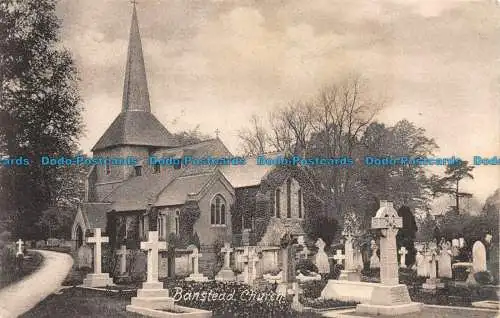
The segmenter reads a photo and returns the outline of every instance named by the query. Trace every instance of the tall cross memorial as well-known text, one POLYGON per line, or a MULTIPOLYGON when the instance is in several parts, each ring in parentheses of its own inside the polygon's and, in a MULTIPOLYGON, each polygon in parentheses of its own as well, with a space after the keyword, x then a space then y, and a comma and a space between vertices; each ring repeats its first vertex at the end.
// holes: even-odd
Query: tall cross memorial
POLYGON ((101 260, 102 256, 101 245, 109 242, 109 237, 103 236, 102 237, 101 228, 94 228, 94 237, 88 237, 86 241, 91 244, 94 244, 94 273, 90 274, 89 272, 83 282, 83 285, 87 287, 100 287, 114 284, 108 273, 102 273, 101 260))
POLYGON ((195 281, 199 282, 208 281, 208 278, 199 273, 199 259, 200 259, 202 255, 199 251, 197 247, 194 247, 190 256, 193 266, 193 272, 190 276, 185 279, 188 281, 195 281))
POLYGON ((421 311, 422 307, 422 303, 415 303, 411 301, 408 291, 407 286, 403 284, 399 284, 399 279, 397 253, 396 235, 399 229, 403 227, 403 222, 402 218, 398 216, 397 212, 394 208, 392 202, 381 200, 379 209, 376 214, 372 219, 372 229, 377 229, 381 231, 380 246, 380 270, 381 284, 375 283, 371 295, 371 299, 366 303, 359 304, 355 310, 359 313, 364 313, 374 315, 387 315, 396 316, 408 313, 421 311))
POLYGON ((24 255, 22 247, 24 243, 20 238, 16 243, 18 247, 18 252, 17 250, 16 256, 20 255, 24 255))

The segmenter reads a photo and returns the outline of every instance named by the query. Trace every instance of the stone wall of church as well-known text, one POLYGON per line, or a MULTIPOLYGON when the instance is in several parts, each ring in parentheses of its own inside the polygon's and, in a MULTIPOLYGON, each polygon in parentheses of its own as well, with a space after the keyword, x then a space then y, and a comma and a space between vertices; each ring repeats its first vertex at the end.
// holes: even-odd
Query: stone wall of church
MULTIPOLYGON (((109 174, 106 173, 106 165, 97 165, 93 178, 88 180, 90 188, 94 184, 95 192, 95 199, 100 202, 104 197, 110 193, 116 188, 121 185, 121 182, 134 175, 135 171, 133 166, 121 165, 111 165, 109 168, 109 174)), ((123 158, 125 159, 129 156, 140 158, 147 158, 149 153, 147 147, 129 146, 125 146, 119 147, 96 151, 93 155, 94 157, 109 158, 123 158)))
POLYGON ((200 240, 202 240, 204 244, 208 246, 213 244, 218 241, 225 241, 230 242, 232 234, 232 227, 230 206, 233 204, 234 199, 231 193, 227 191, 226 187, 222 183, 221 181, 217 180, 210 188, 205 195, 199 202, 200 216, 196 222, 193 230, 198 233, 200 240), (211 222, 211 208, 210 208, 212 200, 218 193, 223 196, 226 202, 226 225, 212 225, 211 222))

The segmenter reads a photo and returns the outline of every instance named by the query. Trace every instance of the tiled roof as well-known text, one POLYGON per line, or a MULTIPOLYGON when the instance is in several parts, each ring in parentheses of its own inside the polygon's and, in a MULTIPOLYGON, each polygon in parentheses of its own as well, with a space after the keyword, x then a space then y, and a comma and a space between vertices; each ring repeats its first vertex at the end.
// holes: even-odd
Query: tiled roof
POLYGON ((94 151, 120 145, 144 145, 158 147, 173 147, 178 145, 174 137, 158 120, 153 114, 143 111, 125 111, 120 113, 103 135, 92 149, 94 151))
POLYGON ((133 177, 127 180, 102 200, 112 203, 111 209, 117 211, 122 211, 145 210, 148 204, 154 204, 157 196, 171 182, 183 172, 181 170, 166 174, 156 174, 139 176, 133 177))
MULTIPOLYGON (((232 166, 222 166, 220 169, 221 171, 233 187, 237 188, 255 186, 260 184, 262 179, 277 166, 271 165, 258 165, 257 162, 256 157, 247 157, 245 166, 230 165, 232 166)), ((281 153, 272 153, 270 154, 265 154, 265 156, 270 157, 274 157, 283 154, 281 153)))
POLYGON ((185 203, 188 194, 198 194, 203 188, 206 183, 212 178, 214 174, 210 173, 211 174, 206 174, 187 176, 183 176, 176 179, 170 184, 167 187, 158 197, 158 199, 155 204, 155 206, 167 206, 183 204, 185 203))
POLYGON ((106 212, 108 212, 110 208, 110 203, 92 203, 86 202, 82 204, 81 209, 84 219, 87 224, 88 228, 92 229, 95 228, 100 228, 104 230, 106 227, 107 220, 106 216, 106 212))

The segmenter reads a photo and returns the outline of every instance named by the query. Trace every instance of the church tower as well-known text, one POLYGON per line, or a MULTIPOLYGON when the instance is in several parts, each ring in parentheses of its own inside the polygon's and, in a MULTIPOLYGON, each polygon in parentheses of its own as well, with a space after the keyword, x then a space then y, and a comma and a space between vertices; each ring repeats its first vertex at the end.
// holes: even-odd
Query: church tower
MULTIPOLYGON (((130 32, 128 54, 126 63, 121 112, 112 123, 92 149, 93 157, 116 157, 125 158, 129 156, 146 159, 151 152, 161 148, 169 148, 177 146, 175 139, 172 135, 158 120, 151 112, 150 101, 140 33, 136 9, 134 3, 130 32)), ((101 197, 112 190, 122 182, 131 176, 134 171, 134 167, 124 166, 101 165, 95 167, 89 176, 95 186, 97 197, 101 197)))

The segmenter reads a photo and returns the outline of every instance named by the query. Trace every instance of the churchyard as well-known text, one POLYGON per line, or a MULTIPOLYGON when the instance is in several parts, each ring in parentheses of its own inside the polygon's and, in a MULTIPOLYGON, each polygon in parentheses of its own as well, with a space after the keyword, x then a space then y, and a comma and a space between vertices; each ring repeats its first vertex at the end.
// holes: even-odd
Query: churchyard
POLYGON ((179 252, 173 260, 178 274, 169 276, 162 264, 162 254, 167 248, 167 243, 158 239, 157 231, 149 231, 148 240, 142 242, 138 251, 128 250, 124 244, 110 259, 101 252, 109 239, 98 229, 94 229, 94 235, 87 238, 87 243, 75 253, 75 265, 65 284, 69 285, 56 295, 52 295, 23 317, 71 316, 77 313, 88 313, 90 317, 102 312, 112 316, 133 317, 145 316, 168 317, 243 317, 247 316, 270 317, 287 317, 354 316, 451 317, 461 317, 466 309, 472 317, 495 317, 498 307, 499 279, 490 273, 485 249, 492 237, 486 233, 484 240, 473 242, 470 260, 460 258, 466 248, 465 239, 419 242, 414 243, 414 262, 408 261, 409 247, 402 246, 397 250, 396 234, 403 224, 390 202, 382 201, 381 207, 372 221, 372 228, 380 229, 382 235, 370 241, 365 251, 356 242, 360 236, 345 229, 342 234, 343 240, 328 247, 320 237, 314 242, 304 236, 294 237, 288 233, 283 234, 280 247, 245 246, 235 249, 228 241, 220 250, 220 269, 213 277, 205 276, 200 269, 200 260, 204 257, 195 245, 179 252))

